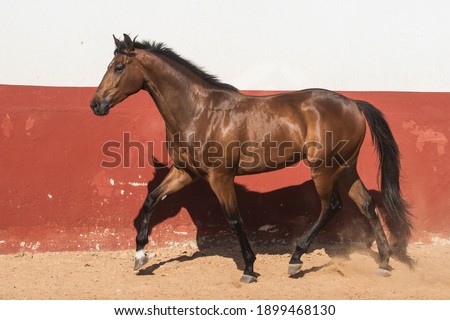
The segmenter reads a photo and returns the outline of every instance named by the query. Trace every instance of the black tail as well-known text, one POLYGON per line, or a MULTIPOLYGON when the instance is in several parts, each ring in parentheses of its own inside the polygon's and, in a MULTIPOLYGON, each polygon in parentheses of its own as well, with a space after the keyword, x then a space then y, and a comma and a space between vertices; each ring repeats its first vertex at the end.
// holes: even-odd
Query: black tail
POLYGON ((408 205, 402 197, 400 189, 400 155, 398 147, 389 126, 384 117, 381 111, 377 109, 372 105, 364 101, 355 101, 358 106, 365 116, 371 131, 372 139, 377 151, 379 158, 379 174, 381 171, 381 189, 383 204, 386 210, 386 214, 384 218, 391 234, 391 246, 394 254, 401 258, 407 258, 406 249, 411 233, 412 224, 411 221, 411 215, 408 209, 408 205))

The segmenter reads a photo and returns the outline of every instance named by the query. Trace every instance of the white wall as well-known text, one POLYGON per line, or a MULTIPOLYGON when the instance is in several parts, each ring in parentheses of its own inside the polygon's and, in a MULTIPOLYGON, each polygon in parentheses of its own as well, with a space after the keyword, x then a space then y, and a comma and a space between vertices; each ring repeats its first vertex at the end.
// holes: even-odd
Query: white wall
POLYGON ((176 51, 222 79, 242 89, 298 89, 308 87, 322 87, 338 90, 363 90, 450 91, 450 1, 388 0, 367 1, 349 0, 310 1, 224 0, 169 1, 95 0, 54 1, 48 0, 0 0, 0 83, 63 86, 97 86, 111 58, 114 47, 111 34, 120 35, 125 32, 142 39, 164 41, 176 51))

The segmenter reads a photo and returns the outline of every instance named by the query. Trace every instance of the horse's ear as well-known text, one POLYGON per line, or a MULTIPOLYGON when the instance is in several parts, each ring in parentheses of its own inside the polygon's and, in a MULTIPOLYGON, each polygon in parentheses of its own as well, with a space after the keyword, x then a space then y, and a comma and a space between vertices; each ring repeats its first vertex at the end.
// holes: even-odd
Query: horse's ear
POLYGON ((124 42, 127 49, 127 50, 132 51, 134 51, 134 41, 128 36, 130 35, 124 34, 124 42))
POLYGON ((117 39, 113 33, 113 37, 116 47, 116 48, 120 48, 121 44, 122 45, 120 41, 120 40, 117 39))

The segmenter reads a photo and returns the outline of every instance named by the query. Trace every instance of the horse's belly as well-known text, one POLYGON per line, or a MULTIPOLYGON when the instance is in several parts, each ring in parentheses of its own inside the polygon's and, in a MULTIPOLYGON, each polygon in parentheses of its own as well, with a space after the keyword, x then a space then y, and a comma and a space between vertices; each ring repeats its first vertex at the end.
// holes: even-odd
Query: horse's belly
POLYGON ((241 154, 237 171, 238 175, 253 174, 281 169, 292 165, 299 162, 304 158, 304 154, 302 148, 290 141, 279 143, 274 142, 266 145, 257 147, 249 145, 241 147, 241 154))

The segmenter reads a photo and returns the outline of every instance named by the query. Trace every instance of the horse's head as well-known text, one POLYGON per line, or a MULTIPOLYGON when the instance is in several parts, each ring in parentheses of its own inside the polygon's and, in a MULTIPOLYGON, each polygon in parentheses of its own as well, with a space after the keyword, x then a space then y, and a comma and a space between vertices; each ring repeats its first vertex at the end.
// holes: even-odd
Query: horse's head
POLYGON ((93 111, 97 115, 102 116, 107 114, 111 108, 131 95, 137 92, 143 87, 144 77, 141 67, 135 56, 134 42, 128 35, 124 34, 124 41, 120 41, 113 36, 116 46, 115 55, 112 61, 109 65, 106 72, 91 101, 90 105, 93 111))

